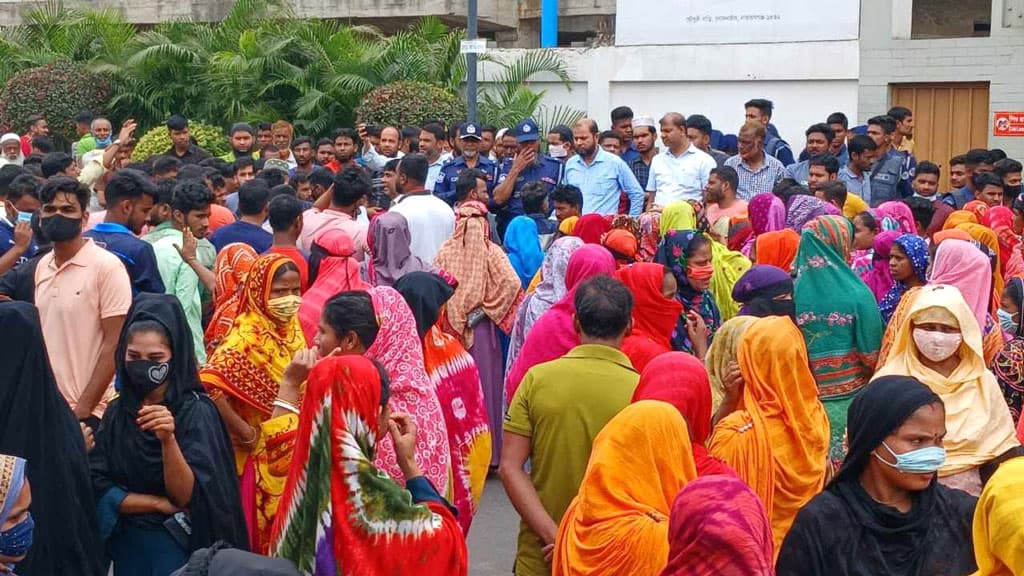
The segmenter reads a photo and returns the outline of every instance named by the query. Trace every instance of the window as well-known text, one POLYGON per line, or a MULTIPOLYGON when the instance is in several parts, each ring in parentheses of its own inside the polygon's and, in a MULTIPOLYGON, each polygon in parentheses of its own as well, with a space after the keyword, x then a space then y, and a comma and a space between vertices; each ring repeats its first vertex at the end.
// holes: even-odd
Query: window
POLYGON ((916 39, 971 37, 989 37, 991 27, 992 0, 912 0, 911 38, 916 39))

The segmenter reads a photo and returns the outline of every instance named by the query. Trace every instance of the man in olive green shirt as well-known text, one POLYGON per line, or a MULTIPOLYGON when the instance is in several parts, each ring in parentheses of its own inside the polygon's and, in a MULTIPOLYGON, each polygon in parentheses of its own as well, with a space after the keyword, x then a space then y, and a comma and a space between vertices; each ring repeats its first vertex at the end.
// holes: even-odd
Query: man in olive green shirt
POLYGON ((575 296, 575 327, 582 343, 559 359, 533 367, 525 376, 510 404, 503 428, 505 432, 500 465, 500 476, 511 501, 522 518, 514 571, 517 576, 548 576, 551 572, 550 560, 559 523, 570 502, 576 495, 585 472, 594 439, 606 423, 629 404, 639 379, 629 360, 619 349, 624 338, 631 330, 632 296, 623 283, 606 276, 599 276, 582 283, 575 296), (524 470, 528 459, 532 464, 529 474, 524 470))

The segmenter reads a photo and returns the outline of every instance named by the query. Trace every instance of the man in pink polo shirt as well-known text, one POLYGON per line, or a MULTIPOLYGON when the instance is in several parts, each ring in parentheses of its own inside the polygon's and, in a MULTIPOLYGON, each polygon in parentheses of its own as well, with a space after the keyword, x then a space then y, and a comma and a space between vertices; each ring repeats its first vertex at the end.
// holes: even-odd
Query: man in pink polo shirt
POLYGON ((113 396, 114 354, 124 319, 132 303, 131 282, 124 266, 117 256, 98 246, 90 239, 82 238, 90 190, 73 179, 57 176, 48 180, 41 189, 40 229, 53 245, 53 251, 42 257, 35 271, 35 302, 38 308, 44 337, 57 385, 79 419, 95 430, 108 401, 113 396))
POLYGON ((372 184, 362 169, 357 167, 348 167, 343 169, 336 175, 332 175, 326 171, 315 171, 310 174, 310 180, 315 186, 327 189, 312 208, 308 209, 303 215, 303 225, 299 240, 299 248, 308 251, 319 234, 328 229, 338 229, 347 233, 353 240, 355 251, 354 259, 361 262, 366 251, 366 240, 368 224, 357 219, 360 207, 372 190, 372 184), (321 209, 317 206, 327 204, 329 198, 329 206, 325 209, 321 209))

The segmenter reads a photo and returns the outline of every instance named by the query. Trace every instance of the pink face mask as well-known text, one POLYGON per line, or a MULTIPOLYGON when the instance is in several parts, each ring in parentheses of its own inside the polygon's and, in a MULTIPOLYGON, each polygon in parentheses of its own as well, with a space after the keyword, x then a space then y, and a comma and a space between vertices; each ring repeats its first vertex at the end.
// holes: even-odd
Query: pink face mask
POLYGON ((921 354, 933 362, 941 362, 949 358, 957 352, 963 340, 962 334, 958 332, 954 333, 946 333, 926 330, 919 328, 913 329, 913 338, 916 345, 921 354))
POLYGON ((708 263, 708 264, 698 266, 690 264, 687 269, 687 277, 696 281, 706 281, 711 279, 714 272, 714 268, 712 264, 708 263))

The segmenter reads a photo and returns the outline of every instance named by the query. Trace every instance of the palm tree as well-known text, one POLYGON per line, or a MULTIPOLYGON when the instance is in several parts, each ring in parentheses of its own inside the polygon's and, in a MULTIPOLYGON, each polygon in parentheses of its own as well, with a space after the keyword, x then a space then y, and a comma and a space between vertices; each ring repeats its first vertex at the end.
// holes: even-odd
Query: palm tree
POLYGON ((559 124, 571 124, 584 116, 582 112, 569 107, 558 106, 550 107, 541 104, 545 91, 535 92, 529 88, 530 80, 541 74, 553 75, 569 88, 571 79, 564 61, 552 50, 536 50, 525 53, 510 63, 487 57, 487 61, 501 66, 501 72, 491 80, 482 84, 478 92, 480 119, 484 123, 500 127, 509 127, 526 118, 534 118, 544 131, 559 124))

